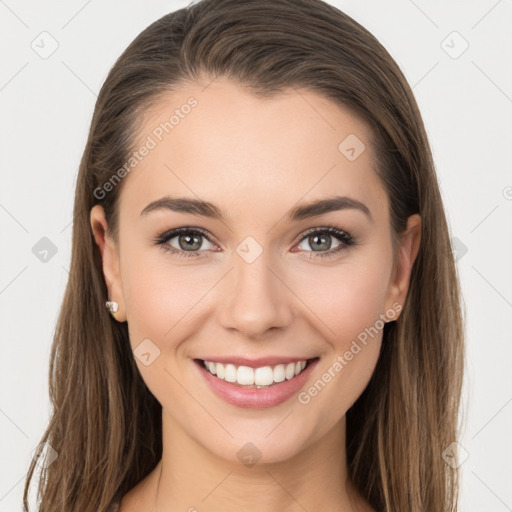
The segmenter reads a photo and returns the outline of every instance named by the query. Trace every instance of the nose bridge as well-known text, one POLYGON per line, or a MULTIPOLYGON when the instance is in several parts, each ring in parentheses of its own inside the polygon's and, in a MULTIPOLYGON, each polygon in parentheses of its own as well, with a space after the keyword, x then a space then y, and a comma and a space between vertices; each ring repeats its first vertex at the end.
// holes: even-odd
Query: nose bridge
POLYGON ((249 240, 245 245, 243 241, 237 249, 237 254, 233 255, 233 269, 227 281, 226 298, 222 307, 220 317, 222 325, 228 329, 235 329, 249 336, 254 337, 264 333, 272 327, 283 327, 291 321, 292 314, 290 300, 290 295, 285 286, 275 274, 277 270, 271 270, 272 265, 270 252, 255 244, 253 240, 249 240))

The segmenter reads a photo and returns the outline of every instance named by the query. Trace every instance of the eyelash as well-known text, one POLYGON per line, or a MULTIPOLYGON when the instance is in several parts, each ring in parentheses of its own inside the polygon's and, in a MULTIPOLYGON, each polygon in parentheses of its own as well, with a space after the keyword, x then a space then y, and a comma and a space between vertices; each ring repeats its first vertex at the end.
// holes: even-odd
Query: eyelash
MULTIPOLYGON (((320 228, 314 228, 307 230, 297 242, 300 243, 313 234, 327 234, 331 235, 342 243, 338 247, 332 250, 324 251, 306 251, 316 253, 308 258, 327 257, 333 257, 341 251, 358 244, 355 239, 349 232, 341 230, 332 226, 324 226, 320 228)), ((176 249, 168 244, 169 240, 183 234, 191 234, 200 235, 213 244, 205 231, 199 228, 182 227, 167 231, 158 236, 154 239, 154 243, 161 246, 163 250, 168 251, 179 257, 189 258, 201 256, 201 251, 185 251, 176 249)))

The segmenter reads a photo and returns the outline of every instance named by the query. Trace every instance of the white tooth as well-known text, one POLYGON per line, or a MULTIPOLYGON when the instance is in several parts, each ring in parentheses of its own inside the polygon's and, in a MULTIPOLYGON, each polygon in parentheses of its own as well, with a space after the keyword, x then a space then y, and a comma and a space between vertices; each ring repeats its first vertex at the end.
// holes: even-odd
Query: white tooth
POLYGON ((236 367, 232 364, 227 364, 225 368, 225 380, 228 382, 235 382, 237 379, 237 371, 236 367))
POLYGON ((268 366, 257 368, 254 371, 254 380, 256 385, 263 386, 271 385, 273 383, 274 373, 272 367, 268 366))
POLYGON ((255 374, 253 368, 245 366, 240 366, 237 371, 236 378, 238 384, 245 385, 253 385, 255 382, 255 374))
POLYGON ((285 368, 283 364, 280 364, 274 367, 274 378, 273 376, 274 382, 283 382, 285 379, 285 368))
POLYGON ((237 382, 239 384, 245 386, 268 387, 274 383, 279 383, 285 380, 289 380, 300 373, 306 367, 307 361, 302 361, 295 363, 281 364, 277 365, 273 368, 269 366, 254 369, 250 367, 244 366, 237 367, 232 364, 226 364, 203 361, 205 368, 222 380, 233 383, 237 382))
POLYGON ((225 368, 223 364, 221 363, 216 363, 216 374, 218 378, 223 379, 225 378, 225 368))

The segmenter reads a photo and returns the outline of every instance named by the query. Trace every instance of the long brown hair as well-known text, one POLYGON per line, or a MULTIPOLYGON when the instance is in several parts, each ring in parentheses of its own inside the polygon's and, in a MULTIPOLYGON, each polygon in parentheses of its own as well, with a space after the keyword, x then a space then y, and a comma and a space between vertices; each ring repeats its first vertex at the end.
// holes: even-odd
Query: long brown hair
MULTIPOLYGON (((101 258, 90 228, 89 213, 94 204, 103 204, 110 231, 116 234, 117 204, 123 181, 106 194, 95 193, 124 165, 135 146, 136 129, 146 108, 164 94, 185 82, 225 76, 249 88, 255 95, 270 96, 288 87, 307 88, 334 101, 369 123, 377 156, 375 168, 389 197, 391 226, 395 240, 404 229, 409 216, 418 212, 422 219, 420 249, 412 270, 408 297, 398 320, 385 325, 381 354, 370 383, 347 413, 347 461, 350 478, 361 493, 377 511, 452 511, 457 509, 458 470, 443 460, 443 451, 458 438, 458 413, 464 363, 463 330, 463 304, 447 224, 432 156, 421 116, 411 90, 395 61, 373 36, 350 17, 321 0, 204 0, 163 16, 138 35, 113 66, 99 94, 78 175, 75 200, 70 274, 52 346, 49 382, 52 416, 41 441, 58 453, 55 462, 42 465, 37 495, 41 512, 105 511, 116 496, 124 495, 156 466, 162 454, 161 406, 143 382, 132 355, 126 323, 116 323, 105 310, 107 291, 102 272, 101 258)), ((28 492, 37 461, 33 459, 27 476, 23 504, 28 511, 28 492)))

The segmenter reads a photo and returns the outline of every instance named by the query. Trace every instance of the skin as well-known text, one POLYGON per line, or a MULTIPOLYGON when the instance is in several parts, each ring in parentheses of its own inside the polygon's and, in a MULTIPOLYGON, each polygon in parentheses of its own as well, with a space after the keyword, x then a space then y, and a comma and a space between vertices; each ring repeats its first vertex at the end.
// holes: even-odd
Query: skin
MULTIPOLYGON (((411 215, 398 252, 393 253, 387 195, 372 167, 374 160, 368 127, 345 109, 312 91, 291 89, 270 99, 259 99, 228 79, 217 78, 207 89, 197 84, 187 84, 168 94, 146 114, 139 131, 140 142, 192 95, 199 103, 125 178, 119 204, 119 236, 117 244, 109 234, 101 205, 93 208, 89 219, 101 255, 110 299, 120 303, 115 319, 128 322, 132 349, 148 338, 160 349, 160 355, 148 367, 135 358, 144 381, 163 407, 163 456, 157 467, 122 499, 121 511, 290 511, 317 510, 319 502, 326 511, 372 511, 367 502, 354 490, 347 476, 345 452, 345 413, 364 390, 375 368, 383 335, 380 330, 307 405, 299 403, 296 396, 275 407, 260 409, 239 408, 218 398, 201 378, 192 359, 213 355, 321 357, 304 390, 320 378, 359 336, 387 311, 404 304, 420 240, 420 216, 411 215), (200 257, 181 258, 163 250, 152 240, 167 230, 187 226, 205 229, 211 241, 201 237, 200 257), (360 200, 370 209, 373 221, 357 209, 345 209, 290 223, 284 217, 294 206, 340 194, 360 200), (141 216, 144 206, 166 195, 207 200, 217 205, 227 216, 224 221, 163 209, 141 216), (320 257, 303 232, 327 225, 350 232, 358 243, 330 257, 320 257), (355 161, 349 161, 337 147, 350 134, 355 134, 367 147, 355 161), (264 251, 250 264, 236 253, 237 246, 250 235, 264 251), (261 459, 251 468, 241 463, 236 453, 249 441, 261 452, 261 459)), ((325 253, 343 243, 332 236, 331 248, 319 248, 325 253)), ((179 250, 179 236, 168 242, 179 250)))

